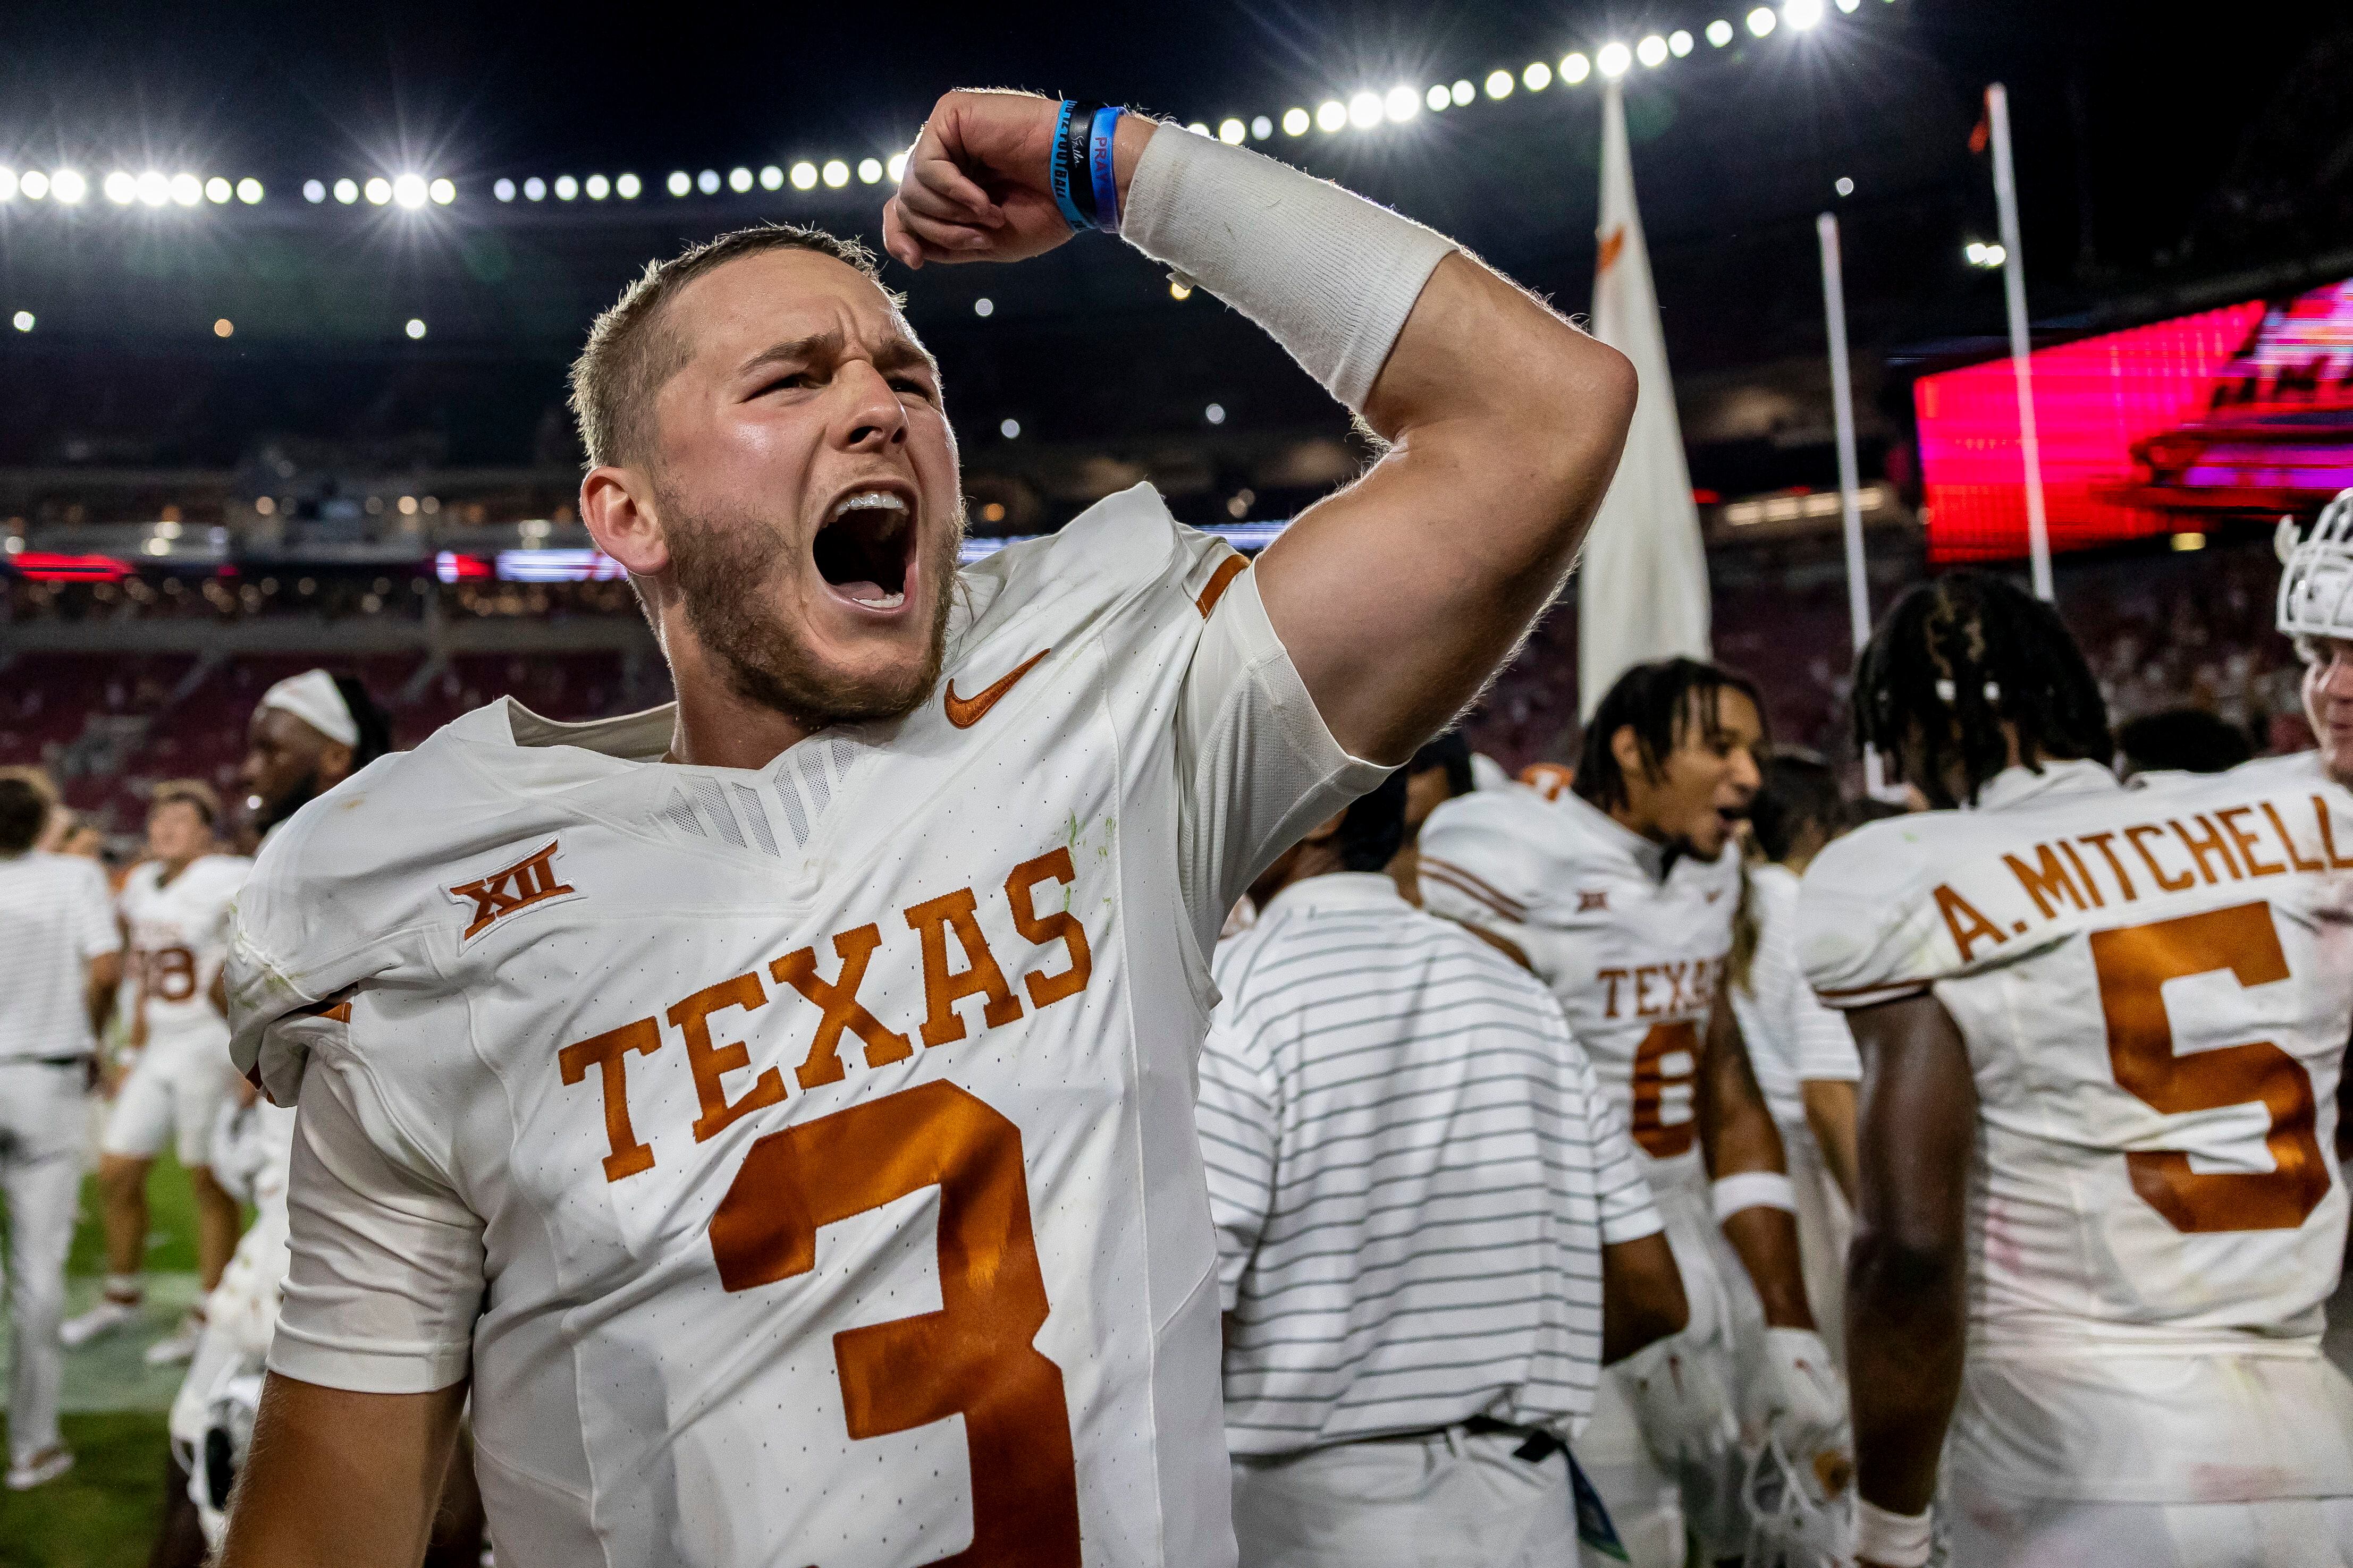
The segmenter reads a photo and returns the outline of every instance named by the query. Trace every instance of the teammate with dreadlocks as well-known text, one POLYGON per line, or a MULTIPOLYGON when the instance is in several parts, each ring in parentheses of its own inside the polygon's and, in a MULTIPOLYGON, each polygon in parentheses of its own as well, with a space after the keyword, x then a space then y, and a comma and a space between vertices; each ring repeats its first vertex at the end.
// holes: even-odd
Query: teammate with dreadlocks
POLYGON ((2168 774, 2128 789, 2110 773, 2104 707, 2085 662, 2052 611, 2000 579, 1958 573, 1915 590, 1894 608, 1857 663, 1856 731, 1942 810, 1866 826, 1827 848, 1803 878, 1799 911, 1800 959, 1822 1000, 1847 1010, 1863 1060, 1857 1227, 1846 1297, 1858 1465, 1857 1558, 1887 1568, 1926 1563, 1941 1452, 1952 1562, 2158 1567, 2353 1561, 2353 1387, 2318 1355, 2322 1314, 2344 1251, 2348 1213, 2332 1139, 2353 997, 2353 796, 2302 758, 2268 759, 2215 775, 2168 774))
POLYGON ((1508 786, 1451 799, 1433 811, 1420 836, 1420 889, 1426 908, 1504 940, 1552 989, 1641 1148, 1683 1276, 1691 1324, 1607 1373, 1577 1454, 1604 1500, 1635 1568, 1680 1568, 1687 1528, 1713 1561, 1741 1556, 1750 1527, 1740 1502, 1744 1461, 1729 1392, 1745 1393, 1751 1447, 1768 1432, 1808 1475, 1835 1489, 1845 1481, 1845 1400, 1807 1303, 1782 1146, 1721 986, 1742 875, 1734 834, 1757 790, 1764 721, 1756 688, 1745 678, 1714 665, 1680 658, 1634 666, 1613 685, 1592 712, 1569 789, 1508 786), (1740 1336, 1744 1365, 1735 1365, 1735 1271, 1753 1280, 1767 1327, 1740 1336))

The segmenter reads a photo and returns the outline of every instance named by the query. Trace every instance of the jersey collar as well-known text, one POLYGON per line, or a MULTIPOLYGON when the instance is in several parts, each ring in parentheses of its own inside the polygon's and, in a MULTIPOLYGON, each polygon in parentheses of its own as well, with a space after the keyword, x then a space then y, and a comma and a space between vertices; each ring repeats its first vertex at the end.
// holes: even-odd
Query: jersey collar
POLYGON ((1653 884, 1663 883, 1672 866, 1668 848, 1627 827, 1613 816, 1570 790, 1564 790, 1553 803, 1556 808, 1573 816, 1580 816, 1588 823, 1587 830, 1630 858, 1645 878, 1653 884))
POLYGON ((2006 768, 1979 788, 1976 809, 2007 809, 2045 797, 2100 791, 2120 791, 2125 787, 2105 764, 2089 759, 2044 762, 2039 773, 2021 765, 2006 768))
POLYGON ((1308 878, 1283 888, 1261 912, 1261 921, 1279 910, 1306 913, 1388 907, 1408 908, 1394 881, 1384 872, 1337 872, 1308 878))

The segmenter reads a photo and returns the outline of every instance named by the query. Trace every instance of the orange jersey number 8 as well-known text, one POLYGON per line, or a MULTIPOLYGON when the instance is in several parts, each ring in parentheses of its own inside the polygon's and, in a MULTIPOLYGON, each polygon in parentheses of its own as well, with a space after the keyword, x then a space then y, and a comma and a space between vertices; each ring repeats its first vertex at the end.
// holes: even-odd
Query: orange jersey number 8
POLYGON ((1689 1152, 1696 1140, 1695 1097, 1701 1039, 1696 1023, 1686 1020, 1658 1024, 1649 1030, 1640 1044, 1632 1067, 1630 1130, 1636 1143, 1653 1159, 1672 1159, 1689 1152))
POLYGON ((770 1134, 754 1142, 708 1228, 723 1286, 731 1293, 778 1282, 813 1268, 817 1230, 936 1184, 940 1311, 842 1331, 833 1340, 849 1435, 860 1440, 913 1429, 959 1413, 965 1417, 972 1490, 973 1543, 948 1561, 965 1568, 1075 1568, 1081 1560, 1073 1450, 1060 1371, 1031 1343, 1050 1311, 1033 1236, 1019 1131, 1009 1120, 955 1085, 934 1081, 770 1134))
POLYGON ((2242 987, 2285 980, 2289 971, 2267 903, 2256 902, 2095 934, 2089 937, 2117 1085, 2166 1115, 2262 1101, 2272 1118, 2265 1141, 2275 1169, 2263 1173, 2192 1172, 2186 1152, 2138 1151, 2125 1155, 2135 1191, 2180 1232, 2209 1232, 2293 1228, 2301 1225, 2328 1191, 2331 1178, 2316 1134, 2316 1109, 2310 1077, 2302 1063, 2270 1041, 2261 1041, 2177 1056, 2161 988, 2168 980, 2227 969, 2242 987))

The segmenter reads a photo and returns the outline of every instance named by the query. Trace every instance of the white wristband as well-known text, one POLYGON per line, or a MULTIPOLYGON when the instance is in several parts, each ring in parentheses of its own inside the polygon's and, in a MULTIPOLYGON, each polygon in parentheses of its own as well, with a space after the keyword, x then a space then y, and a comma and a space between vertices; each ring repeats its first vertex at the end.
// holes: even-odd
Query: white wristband
POLYGON ((1890 1568, 1920 1568, 1929 1561, 1932 1542, 1931 1510, 1910 1516, 1889 1513, 1859 1496, 1855 1500, 1853 1552, 1856 1558, 1890 1568))
POLYGON ((1771 1172, 1743 1172, 1716 1180, 1712 1186, 1713 1209, 1719 1224, 1743 1209, 1762 1206, 1795 1213, 1794 1189, 1787 1174, 1771 1172))
POLYGON ((1145 254, 1176 268, 1266 331, 1341 403, 1360 413, 1422 289, 1454 242, 1345 190, 1254 153, 1164 123, 1155 131, 1135 167, 1122 212, 1120 235, 1145 254))

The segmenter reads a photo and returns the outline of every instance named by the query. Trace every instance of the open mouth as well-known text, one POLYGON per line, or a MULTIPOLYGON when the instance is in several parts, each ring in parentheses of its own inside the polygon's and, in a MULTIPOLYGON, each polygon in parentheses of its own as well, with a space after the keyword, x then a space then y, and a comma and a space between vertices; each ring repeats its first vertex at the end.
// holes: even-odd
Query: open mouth
POLYGON ((903 606, 915 539, 914 518, 908 500, 892 490, 874 489, 856 490, 838 502, 812 543, 813 562, 824 581, 840 596, 868 610, 889 612, 903 606))

